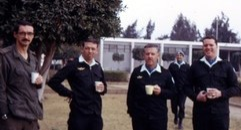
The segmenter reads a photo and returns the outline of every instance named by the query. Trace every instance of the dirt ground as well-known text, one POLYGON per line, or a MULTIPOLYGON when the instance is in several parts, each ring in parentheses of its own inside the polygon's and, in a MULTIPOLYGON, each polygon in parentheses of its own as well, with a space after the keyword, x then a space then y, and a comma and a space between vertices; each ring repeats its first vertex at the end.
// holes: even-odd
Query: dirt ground
MULTIPOLYGON (((109 83, 109 90, 108 94, 107 94, 102 97, 103 105, 103 109, 102 114, 104 122, 104 129, 102 130, 132 130, 131 125, 131 120, 129 116, 126 112, 127 108, 126 107, 126 89, 124 89, 127 84, 118 84, 124 86, 123 88, 117 87, 115 86, 111 83, 109 83)), ((69 110, 68 103, 66 99, 60 96, 53 92, 47 87, 44 96, 45 97, 43 101, 44 107, 44 120, 40 121, 40 124, 41 130, 67 130, 67 122, 69 110)), ((184 120, 184 130, 192 130, 191 115, 192 106, 187 104, 186 109, 186 117, 184 120)), ((241 126, 240 121, 241 118, 239 118, 231 116, 230 123, 230 130, 240 130, 241 126)), ((168 121, 168 130, 176 130, 176 126, 173 123, 173 115, 170 111, 170 109, 169 110, 168 115, 169 120, 168 121)), ((169 103, 168 101, 168 107, 170 108, 169 103)), ((241 108, 237 108, 237 110, 235 111, 237 111, 241 108)))

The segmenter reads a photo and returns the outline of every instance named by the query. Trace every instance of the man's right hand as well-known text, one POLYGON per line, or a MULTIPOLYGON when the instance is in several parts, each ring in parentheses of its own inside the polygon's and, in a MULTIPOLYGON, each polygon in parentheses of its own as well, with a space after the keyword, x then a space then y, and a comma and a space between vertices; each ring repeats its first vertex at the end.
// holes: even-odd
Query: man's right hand
POLYGON ((3 114, 1 118, 4 120, 7 120, 8 119, 7 114, 3 114))
POLYGON ((197 101, 202 102, 206 102, 207 100, 207 95, 206 91, 202 90, 204 91, 200 91, 196 98, 197 101))

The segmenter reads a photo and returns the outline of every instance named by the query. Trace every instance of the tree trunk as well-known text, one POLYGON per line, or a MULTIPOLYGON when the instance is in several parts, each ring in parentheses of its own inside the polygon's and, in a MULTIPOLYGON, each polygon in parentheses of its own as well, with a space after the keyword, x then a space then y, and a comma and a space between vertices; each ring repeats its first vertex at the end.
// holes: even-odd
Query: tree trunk
POLYGON ((53 57, 56 50, 56 44, 57 43, 53 42, 48 44, 49 46, 45 48, 47 48, 47 52, 45 57, 44 58, 43 65, 42 65, 40 70, 39 72, 43 77, 43 82, 40 89, 38 91, 39 100, 41 101, 43 99, 43 95, 47 79, 48 75, 49 69, 50 68, 53 57))
POLYGON ((47 51, 46 56, 45 56, 43 65, 40 70, 39 73, 42 75, 47 71, 51 64, 54 54, 56 50, 56 44, 57 43, 53 42, 49 44, 50 45, 46 47, 47 49, 47 51))
POLYGON ((42 75, 43 77, 43 82, 40 89, 38 89, 38 95, 39 101, 42 101, 43 99, 44 90, 46 85, 47 77, 48 77, 49 69, 47 69, 47 71, 42 75))

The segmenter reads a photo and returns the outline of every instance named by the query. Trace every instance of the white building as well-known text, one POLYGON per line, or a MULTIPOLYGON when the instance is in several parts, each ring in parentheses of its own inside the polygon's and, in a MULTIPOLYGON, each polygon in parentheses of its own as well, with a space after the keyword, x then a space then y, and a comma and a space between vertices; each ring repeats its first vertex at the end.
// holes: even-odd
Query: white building
MULTIPOLYGON (((143 63, 138 61, 137 61, 132 58, 132 49, 136 47, 144 47, 147 43, 159 44, 160 48, 160 50, 161 56, 164 52, 166 53, 170 53, 175 54, 177 50, 182 50, 185 54, 185 59, 187 63, 191 64, 193 56, 192 58, 193 51, 202 49, 202 42, 178 41, 154 40, 139 39, 119 38, 108 38, 102 37, 100 43, 100 53, 98 58, 97 56, 97 58, 101 64, 104 70, 118 70, 130 72, 137 66, 143 63), (124 61, 119 62, 114 62, 112 59, 112 55, 117 52, 124 55, 124 61)), ((241 44, 218 43, 220 57, 224 59, 230 60, 231 54, 236 51, 241 51, 241 44)), ((167 61, 160 60, 160 64, 164 66, 167 69, 170 63, 166 62, 167 61)))

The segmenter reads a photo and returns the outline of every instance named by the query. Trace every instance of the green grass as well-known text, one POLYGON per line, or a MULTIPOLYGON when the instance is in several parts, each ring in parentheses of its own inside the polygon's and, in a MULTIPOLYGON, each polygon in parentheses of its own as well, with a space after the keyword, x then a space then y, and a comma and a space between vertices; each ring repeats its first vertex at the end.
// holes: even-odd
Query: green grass
MULTIPOLYGON (((103 101, 103 109, 104 129, 102 130, 132 130, 131 125, 131 121, 129 116, 126 112, 126 94, 106 94, 106 95, 102 97, 103 101)), ((65 98, 61 97, 55 93, 49 92, 45 94, 45 98, 43 102, 44 104, 44 120, 39 122, 41 123, 40 124, 41 130, 67 130, 67 123, 68 115, 69 111, 68 102, 65 98)), ((191 112, 191 108, 190 107, 186 107, 186 117, 184 120, 184 129, 187 130, 192 130, 191 112)), ((239 119, 233 119, 231 116, 230 126, 230 130, 240 130, 241 126, 240 121, 237 120, 239 119)), ((173 125, 173 115, 169 109, 168 115, 169 120, 168 125, 168 130, 176 130, 176 126, 173 125)))

